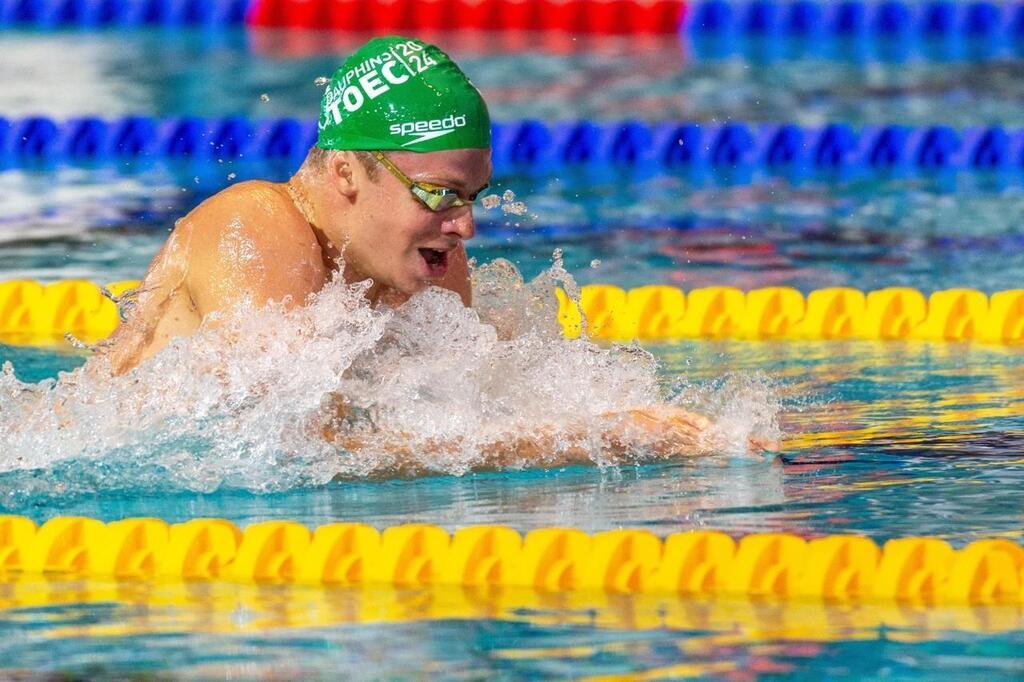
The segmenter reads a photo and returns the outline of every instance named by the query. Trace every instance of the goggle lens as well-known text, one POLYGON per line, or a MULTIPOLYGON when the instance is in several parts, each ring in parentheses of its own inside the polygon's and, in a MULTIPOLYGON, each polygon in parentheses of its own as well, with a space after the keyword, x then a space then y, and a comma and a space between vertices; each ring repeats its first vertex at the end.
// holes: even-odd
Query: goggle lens
POLYGON ((444 188, 425 187, 418 183, 414 183, 410 188, 411 192, 432 211, 439 212, 455 207, 466 205, 467 203, 462 200, 455 191, 444 188))

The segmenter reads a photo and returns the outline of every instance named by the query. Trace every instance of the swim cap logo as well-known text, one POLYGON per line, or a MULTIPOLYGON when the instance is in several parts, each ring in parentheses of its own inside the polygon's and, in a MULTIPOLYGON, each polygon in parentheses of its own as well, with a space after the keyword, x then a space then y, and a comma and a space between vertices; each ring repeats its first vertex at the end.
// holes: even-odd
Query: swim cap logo
POLYGON ((331 83, 324 96, 319 126, 321 130, 330 125, 339 125, 343 118, 342 109, 349 114, 357 112, 367 103, 387 93, 394 87, 407 82, 412 77, 419 77, 431 68, 438 65, 437 60, 426 52, 423 46, 412 40, 392 46, 388 50, 351 65, 342 78, 331 83))
POLYGON ((322 97, 318 121, 317 147, 322 149, 351 150, 401 150, 423 152, 471 148, 486 148, 490 146, 490 118, 481 94, 468 78, 446 54, 435 46, 398 35, 371 40, 350 56, 334 74, 322 97))
POLYGON ((424 120, 394 124, 389 127, 390 135, 404 137, 412 135, 418 136, 402 144, 403 147, 438 138, 449 134, 467 125, 466 116, 462 115, 457 116, 453 114, 441 119, 424 120))

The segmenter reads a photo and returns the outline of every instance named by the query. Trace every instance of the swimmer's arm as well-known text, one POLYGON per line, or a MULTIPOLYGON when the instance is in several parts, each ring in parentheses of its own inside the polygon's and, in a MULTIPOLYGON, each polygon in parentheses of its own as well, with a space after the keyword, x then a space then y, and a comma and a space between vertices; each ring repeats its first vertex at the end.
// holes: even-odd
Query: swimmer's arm
MULTIPOLYGON (((601 439, 601 461, 616 461, 641 448, 655 458, 668 458, 706 454, 712 445, 704 438, 710 422, 703 416, 672 406, 652 406, 602 414, 600 422, 609 426, 605 432, 596 435, 601 439)), ((593 447, 586 447, 580 444, 592 436, 582 428, 573 430, 542 427, 527 435, 505 438, 476 446, 482 455, 480 464, 474 470, 544 466, 548 467, 595 462, 593 447)), ((413 440, 397 434, 390 434, 384 438, 348 435, 328 427, 323 434, 326 439, 353 454, 365 449, 380 451, 381 441, 388 443, 385 448, 392 461, 391 473, 414 474, 424 471, 424 460, 441 459, 462 449, 460 440, 430 440, 420 444, 425 451, 414 452, 411 446, 404 443, 413 440)), ((758 444, 752 441, 751 448, 758 449, 758 444)))
POLYGON ((259 308, 271 301, 287 301, 291 306, 304 303, 308 295, 320 289, 329 276, 316 240, 305 222, 297 219, 289 200, 270 183, 249 182, 237 184, 204 201, 177 224, 170 238, 153 261, 141 286, 134 311, 96 354, 107 357, 112 373, 121 374, 163 349, 174 337, 191 335, 210 315, 245 303, 259 308))
MULTIPOLYGON (((122 374, 162 349, 173 337, 191 334, 198 326, 200 320, 184 287, 185 257, 182 245, 186 240, 182 233, 175 230, 153 259, 142 281, 131 294, 132 304, 126 320, 117 327, 111 336, 97 345, 93 357, 109 362, 109 371, 115 374, 122 374)), ((99 363, 89 361, 84 370, 91 373, 99 371, 99 363)))

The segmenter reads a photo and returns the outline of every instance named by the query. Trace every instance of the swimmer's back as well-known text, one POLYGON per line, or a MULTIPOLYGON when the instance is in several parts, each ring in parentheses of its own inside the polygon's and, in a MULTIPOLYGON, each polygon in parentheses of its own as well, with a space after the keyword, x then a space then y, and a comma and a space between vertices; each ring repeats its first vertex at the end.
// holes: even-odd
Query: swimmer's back
POLYGON ((204 201, 180 221, 153 260, 139 289, 136 303, 126 322, 120 326, 100 353, 109 358, 113 372, 121 374, 166 346, 174 337, 191 335, 209 315, 242 304, 261 307, 270 301, 289 301, 291 305, 302 304, 308 295, 321 289, 331 274, 313 230, 290 197, 285 184, 251 181, 235 184, 204 201))

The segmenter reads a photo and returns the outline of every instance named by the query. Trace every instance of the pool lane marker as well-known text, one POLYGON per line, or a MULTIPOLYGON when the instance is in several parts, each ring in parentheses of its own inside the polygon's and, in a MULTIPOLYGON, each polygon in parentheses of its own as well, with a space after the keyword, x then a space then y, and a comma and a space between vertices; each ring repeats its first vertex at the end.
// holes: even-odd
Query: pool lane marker
MULTIPOLYGON (((688 339, 795 340, 841 340, 846 339, 975 342, 990 344, 1019 344, 1024 342, 1024 288, 986 294, 977 290, 961 288, 936 291, 927 296, 913 288, 895 287, 865 292, 845 286, 815 290, 806 295, 790 287, 766 287, 745 292, 733 287, 704 287, 686 291, 667 285, 648 285, 627 290, 611 285, 594 284, 582 287, 579 303, 570 300, 562 290, 554 290, 558 303, 558 319, 567 337, 579 337, 584 327, 589 338, 622 341, 636 340, 652 342, 688 339)), ((66 334, 89 344, 107 338, 121 322, 117 307, 92 281, 68 280, 44 285, 31 280, 0 281, 0 342, 24 345, 49 345, 62 342, 66 334)), ((106 285, 115 297, 131 290, 138 282, 124 281, 106 285)))
POLYGON ((619 594, 728 595, 778 599, 812 598, 846 602, 898 601, 919 604, 1020 605, 1024 600, 1024 548, 1008 539, 979 539, 958 550, 940 538, 912 537, 889 540, 881 548, 869 537, 839 534, 810 540, 784 533, 751 534, 737 540, 716 531, 679 532, 662 539, 647 530, 612 530, 589 535, 573 528, 540 528, 524 535, 504 526, 469 526, 450 534, 437 526, 407 523, 380 531, 361 523, 332 523, 313 530, 293 521, 265 521, 242 529, 223 519, 197 519, 173 525, 154 518, 135 518, 105 523, 86 517, 56 517, 39 526, 24 516, 1 516, 0 521, 0 582, 10 582, 31 574, 124 579, 163 579, 347 586, 382 584, 409 588, 439 585, 530 588, 547 592, 602 592, 619 594))
MULTIPOLYGON (((955 179, 956 174, 975 175, 984 185, 996 188, 1021 176, 1024 130, 995 125, 954 128, 950 126, 858 125, 836 122, 818 126, 755 122, 698 123, 676 119, 647 123, 634 120, 607 121, 576 120, 547 124, 530 118, 491 123, 492 157, 496 174, 543 176, 571 170, 597 174, 610 182, 623 183, 622 172, 629 171, 631 181, 658 174, 673 174, 689 183, 722 182, 728 185, 743 185, 778 177, 797 183, 810 180, 828 183, 870 178, 881 182, 918 178, 930 182, 955 179)), ((317 137, 317 121, 292 118, 254 119, 238 116, 202 118, 193 116, 165 117, 128 116, 116 118, 85 116, 63 120, 40 116, 0 118, 0 160, 6 168, 25 168, 36 172, 58 166, 94 167, 105 163, 131 174, 153 162, 166 163, 206 186, 255 177, 287 177, 299 167, 317 137)))

